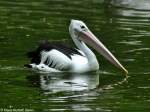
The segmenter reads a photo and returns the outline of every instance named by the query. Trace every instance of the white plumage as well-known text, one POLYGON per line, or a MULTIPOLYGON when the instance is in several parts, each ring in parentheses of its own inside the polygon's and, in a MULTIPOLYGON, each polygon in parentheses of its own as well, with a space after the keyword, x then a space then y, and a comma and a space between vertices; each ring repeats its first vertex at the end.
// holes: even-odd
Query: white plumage
MULTIPOLYGON (((89 66, 87 58, 84 56, 83 56, 76 54, 71 55, 71 59, 66 56, 66 55, 61 52, 57 50, 53 49, 53 50, 46 52, 48 51, 42 51, 41 54, 41 61, 38 65, 34 64, 29 64, 32 65, 32 69, 38 70, 44 72, 61 72, 65 71, 70 72, 76 72, 81 73, 91 71, 91 68, 93 68, 89 66)), ((96 71, 99 68, 95 68, 96 71)))

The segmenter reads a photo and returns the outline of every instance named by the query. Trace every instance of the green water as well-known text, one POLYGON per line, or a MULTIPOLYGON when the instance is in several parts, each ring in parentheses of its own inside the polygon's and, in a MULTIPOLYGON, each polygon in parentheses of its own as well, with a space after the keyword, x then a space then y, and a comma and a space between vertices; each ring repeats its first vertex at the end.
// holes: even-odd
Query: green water
POLYGON ((150 4, 149 0, 138 0, 134 1, 128 0, 103 0, 40 0, 1 0, 0 3, 0 111, 10 111, 13 109, 25 109, 19 111, 34 112, 82 112, 86 111, 91 112, 150 112, 150 44, 150 4), (113 53, 129 71, 129 78, 126 80, 123 74, 119 70, 114 67, 100 55, 96 53, 100 64, 100 71, 91 73, 81 74, 73 74, 69 73, 59 74, 41 74, 30 71, 24 68, 23 65, 29 62, 29 61, 25 55, 27 51, 35 49, 40 41, 47 39, 51 41, 61 41, 69 43, 71 46, 73 44, 68 32, 68 26, 71 19, 78 19, 84 21, 91 30, 113 53))

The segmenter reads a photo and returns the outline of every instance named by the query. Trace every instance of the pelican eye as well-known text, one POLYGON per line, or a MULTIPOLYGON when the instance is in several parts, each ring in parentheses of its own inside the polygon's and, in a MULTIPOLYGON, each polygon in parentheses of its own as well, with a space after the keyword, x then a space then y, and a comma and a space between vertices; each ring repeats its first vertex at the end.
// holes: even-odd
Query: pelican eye
POLYGON ((81 26, 82 29, 86 28, 84 27, 86 26, 81 26))

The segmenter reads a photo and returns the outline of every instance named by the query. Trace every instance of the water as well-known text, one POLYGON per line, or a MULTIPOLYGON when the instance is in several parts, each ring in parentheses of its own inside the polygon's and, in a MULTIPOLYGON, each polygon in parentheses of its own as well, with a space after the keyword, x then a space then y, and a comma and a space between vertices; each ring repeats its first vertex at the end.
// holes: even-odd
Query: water
POLYGON ((19 1, 5 0, 1 0, 0 3, 0 60, 0 111, 15 109, 25 109, 25 111, 46 112, 51 111, 57 112, 88 111, 95 112, 93 111, 104 112, 149 112, 150 110, 150 66, 150 45, 149 47, 150 39, 150 4, 149 0, 105 0, 107 1, 99 0, 78 0, 74 1, 68 0, 23 0, 19 1), (100 55, 96 53, 97 56, 100 63, 100 71, 96 72, 81 74, 73 74, 69 73, 57 74, 45 74, 32 72, 24 68, 23 65, 29 62, 25 55, 27 51, 35 49, 39 41, 46 39, 53 41, 60 41, 67 42, 72 45, 73 44, 68 32, 68 26, 71 19, 76 19, 83 20, 92 31, 113 53, 129 71, 129 77, 126 79, 120 71, 114 67, 100 55))

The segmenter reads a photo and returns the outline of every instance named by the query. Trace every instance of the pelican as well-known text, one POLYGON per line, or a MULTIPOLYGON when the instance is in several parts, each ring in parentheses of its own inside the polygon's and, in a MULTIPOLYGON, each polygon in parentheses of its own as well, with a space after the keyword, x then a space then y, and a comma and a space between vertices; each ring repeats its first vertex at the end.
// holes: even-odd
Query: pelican
POLYGON ((71 20, 71 22, 69 28, 69 32, 72 39, 77 48, 71 48, 65 45, 59 44, 49 43, 51 42, 46 41, 40 44, 38 48, 34 51, 28 53, 28 57, 31 58, 31 64, 26 64, 25 66, 34 70, 36 70, 46 72, 67 72, 82 73, 91 71, 95 71, 99 70, 99 64, 95 54, 92 51, 87 45, 88 45, 93 48, 99 53, 102 55, 114 65, 118 68, 122 70, 127 74, 128 72, 115 57, 103 44, 100 40, 97 39, 95 35, 91 32, 83 21, 77 20, 71 20))

